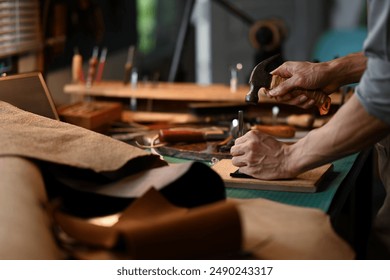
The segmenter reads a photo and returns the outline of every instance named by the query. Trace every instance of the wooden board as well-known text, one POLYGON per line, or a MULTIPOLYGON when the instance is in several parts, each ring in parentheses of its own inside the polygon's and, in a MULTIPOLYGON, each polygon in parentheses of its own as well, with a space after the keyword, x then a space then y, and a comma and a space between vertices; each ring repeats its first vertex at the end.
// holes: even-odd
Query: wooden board
POLYGON ((230 159, 222 159, 212 167, 223 179, 226 187, 251 189, 279 191, 302 192, 316 192, 321 182, 327 173, 331 171, 333 166, 331 163, 303 173, 294 179, 282 180, 262 180, 251 178, 234 178, 229 175, 234 172, 239 168, 233 166, 230 159))
MULTIPOLYGON (((95 83, 90 87, 86 87, 85 84, 68 84, 63 87, 66 94, 88 96, 100 96, 124 98, 139 98, 144 99, 167 100, 205 101, 212 102, 236 102, 245 103, 245 97, 249 90, 249 85, 239 86, 236 92, 231 92, 229 86, 224 84, 201 85, 194 83, 174 83, 160 82, 156 84, 147 83, 149 84, 139 83, 135 89, 129 85, 124 85, 122 81, 103 81, 99 83, 95 83)), ((261 103, 275 103, 276 100, 267 96, 263 93, 259 99, 261 103)), ((331 94, 331 99, 333 104, 340 104, 340 94, 331 94)))
POLYGON ((66 122, 99 132, 103 132, 109 128, 110 124, 117 120, 121 120, 122 108, 122 104, 118 102, 102 102, 93 101, 89 102, 81 102, 73 104, 63 106, 57 109, 61 120, 66 122))

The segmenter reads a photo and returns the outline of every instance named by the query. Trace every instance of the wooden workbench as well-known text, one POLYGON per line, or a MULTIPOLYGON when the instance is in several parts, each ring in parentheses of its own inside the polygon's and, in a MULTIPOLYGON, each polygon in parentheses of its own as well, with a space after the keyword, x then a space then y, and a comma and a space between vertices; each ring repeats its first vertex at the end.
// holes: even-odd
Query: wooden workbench
POLYGON ((208 101, 215 102, 219 101, 240 102, 244 102, 245 96, 249 89, 249 87, 241 87, 233 94, 228 86, 221 84, 217 84, 204 86, 192 83, 169 83, 161 82, 157 84, 144 84, 140 83, 136 88, 132 88, 131 85, 125 85, 121 82, 117 81, 107 81, 96 84, 89 88, 82 84, 71 84, 65 85, 64 92, 68 94, 76 95, 99 96, 125 98, 137 98, 144 99, 167 100, 190 101, 208 101))
MULTIPOLYGON (((151 83, 144 83, 140 82, 136 88, 132 88, 131 84, 124 85, 122 81, 104 81, 94 84, 90 87, 86 87, 85 84, 67 84, 64 88, 64 92, 72 96, 74 100, 82 101, 79 99, 89 97, 104 99, 127 99, 130 101, 129 110, 124 110, 122 116, 123 121, 144 122, 167 121, 175 123, 179 123, 195 121, 199 115, 204 116, 205 113, 215 115, 216 110, 221 115, 225 115, 240 107, 249 105, 245 102, 245 97, 249 90, 249 86, 239 86, 236 92, 231 92, 229 85, 221 84, 203 85, 192 83, 176 83, 160 82, 155 84, 151 83), (131 103, 136 100, 134 108, 131 103), (208 103, 212 108, 205 107, 208 103)), ((259 98, 259 101, 266 106, 253 106, 245 112, 247 116, 259 116, 259 110, 264 117, 265 112, 271 113, 270 109, 276 101, 262 94, 259 98)), ((333 105, 339 106, 341 99, 341 94, 335 93, 330 95, 333 105)), ((303 113, 301 108, 290 106, 295 111, 282 110, 284 115, 295 113, 303 113)))
MULTIPOLYGON (((160 82, 156 84, 149 83, 145 84, 140 82, 136 88, 132 88, 131 85, 125 85, 120 81, 104 81, 87 87, 83 84, 69 84, 65 85, 64 90, 65 93, 77 96, 98 96, 105 97, 128 98, 150 99, 159 100, 194 101, 219 102, 236 102, 245 103, 245 96, 249 90, 249 86, 240 86, 235 93, 230 91, 230 87, 223 84, 201 85, 193 83, 172 83, 160 82)), ((340 96, 336 94, 331 95, 333 105, 340 103, 340 96)), ((260 102, 275 102, 275 100, 263 95, 260 98, 260 102)))

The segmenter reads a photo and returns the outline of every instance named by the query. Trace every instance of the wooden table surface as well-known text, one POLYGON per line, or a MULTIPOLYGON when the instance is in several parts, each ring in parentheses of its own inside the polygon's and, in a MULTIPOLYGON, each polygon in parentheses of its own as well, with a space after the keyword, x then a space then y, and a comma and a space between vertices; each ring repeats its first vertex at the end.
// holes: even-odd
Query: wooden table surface
MULTIPOLYGON (((83 84, 69 84, 65 85, 64 90, 65 94, 92 96, 114 97, 121 98, 135 98, 146 99, 167 100, 190 101, 227 102, 239 102, 245 103, 245 96, 249 90, 249 86, 240 86, 235 93, 230 91, 230 87, 223 84, 201 85, 193 83, 174 83, 160 82, 157 84, 148 83, 148 84, 139 83, 138 88, 132 88, 131 85, 125 85, 120 81, 103 81, 88 87, 83 84)), ((332 94, 332 103, 337 104, 341 101, 338 95, 332 94)), ((262 95, 260 98, 260 102, 275 102, 274 100, 262 95)))

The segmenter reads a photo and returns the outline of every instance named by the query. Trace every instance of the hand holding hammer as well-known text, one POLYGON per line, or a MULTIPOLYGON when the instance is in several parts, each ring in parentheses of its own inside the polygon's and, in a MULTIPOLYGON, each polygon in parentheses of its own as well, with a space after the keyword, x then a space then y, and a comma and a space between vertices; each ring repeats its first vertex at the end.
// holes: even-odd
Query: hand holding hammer
MULTIPOLYGON (((276 75, 271 75, 270 72, 271 71, 281 64, 279 55, 275 55, 259 63, 252 71, 249 82, 250 84, 250 90, 246 97, 246 102, 257 104, 259 99, 258 96, 258 91, 263 87, 268 89, 272 89, 287 79, 276 75)), ((313 99, 320 112, 321 115, 324 115, 328 113, 331 104, 331 100, 329 96, 323 92, 319 90, 311 90, 297 89, 309 98, 313 99)))

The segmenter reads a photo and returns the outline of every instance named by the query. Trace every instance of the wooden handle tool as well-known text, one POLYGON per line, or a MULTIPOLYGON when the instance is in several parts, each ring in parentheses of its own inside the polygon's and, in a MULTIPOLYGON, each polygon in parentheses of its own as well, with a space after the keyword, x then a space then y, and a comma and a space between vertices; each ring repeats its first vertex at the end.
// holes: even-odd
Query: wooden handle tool
POLYGON ((193 143, 209 141, 224 140, 228 135, 224 131, 220 130, 211 130, 205 131, 194 129, 160 129, 158 135, 160 142, 176 143, 183 142, 189 143, 193 143))
POLYGON ((257 130, 270 135, 273 136, 280 138, 291 138, 295 136, 296 131, 294 127, 287 125, 255 125, 250 128, 253 130, 257 130))
POLYGON ((287 116, 285 119, 285 123, 292 126, 295 126, 303 128, 311 128, 313 125, 315 119, 313 115, 309 114, 294 114, 287 116))

